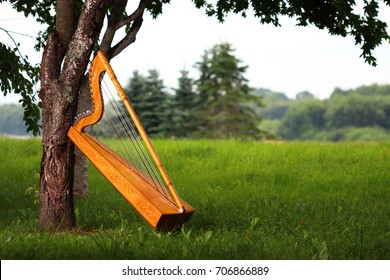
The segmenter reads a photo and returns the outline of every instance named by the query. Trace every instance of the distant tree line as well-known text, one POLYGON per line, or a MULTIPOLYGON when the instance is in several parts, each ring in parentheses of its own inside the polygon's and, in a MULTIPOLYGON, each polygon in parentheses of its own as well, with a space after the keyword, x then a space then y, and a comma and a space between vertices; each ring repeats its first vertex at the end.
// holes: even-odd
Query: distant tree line
POLYGON ((336 88, 328 99, 322 100, 315 99, 313 95, 307 92, 298 93, 296 99, 289 99, 284 94, 271 92, 266 90, 258 90, 257 94, 263 97, 266 104, 265 108, 259 111, 262 116, 267 119, 262 125, 263 129, 267 129, 282 138, 290 140, 328 140, 332 141, 349 140, 390 140, 390 85, 375 85, 363 86, 355 89, 345 90, 336 88))
POLYGON ((0 107, 0 134, 5 134, 9 135, 22 136, 30 135, 33 136, 31 132, 27 133, 27 128, 24 121, 23 122, 24 113, 23 109, 21 105, 11 104, 6 104, 1 106, 0 107))
MULTIPOLYGON (((138 71, 134 71, 124 89, 148 134, 153 137, 200 138, 224 138, 263 139, 276 138, 288 140, 327 140, 331 141, 350 140, 390 140, 390 85, 370 85, 347 90, 336 88, 328 99, 318 101, 312 93, 305 91, 299 92, 294 99, 288 98, 285 94, 262 88, 254 89, 249 87, 245 74, 247 66, 243 66, 241 61, 235 57, 233 47, 228 43, 221 43, 205 51, 195 66, 199 73, 197 79, 190 78, 188 70, 181 70, 177 88, 167 89, 157 70, 151 68, 145 76, 138 71)), ((0 109, 0 134, 27 135, 23 120, 23 111, 20 105, 2 105, 0 109)), ((91 130, 96 136, 113 137, 115 133, 108 120, 104 118, 91 130)), ((113 110, 106 104, 105 111, 113 110)))

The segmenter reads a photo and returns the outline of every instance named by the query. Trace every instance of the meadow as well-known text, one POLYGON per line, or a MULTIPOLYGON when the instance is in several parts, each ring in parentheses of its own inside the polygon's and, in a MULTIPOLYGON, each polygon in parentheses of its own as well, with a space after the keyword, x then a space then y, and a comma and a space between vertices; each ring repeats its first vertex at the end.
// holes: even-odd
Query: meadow
POLYGON ((230 140, 154 140, 153 142, 181 197, 198 210, 191 219, 182 229, 172 232, 153 231, 134 211, 107 181, 90 165, 89 188, 89 198, 76 201, 77 230, 50 233, 41 232, 37 227, 40 156, 40 141, 35 139, 23 140, 10 139, 2 137, 0 143, 0 259, 304 259, 390 259, 390 142, 367 143, 291 142, 277 142, 273 143, 230 140))

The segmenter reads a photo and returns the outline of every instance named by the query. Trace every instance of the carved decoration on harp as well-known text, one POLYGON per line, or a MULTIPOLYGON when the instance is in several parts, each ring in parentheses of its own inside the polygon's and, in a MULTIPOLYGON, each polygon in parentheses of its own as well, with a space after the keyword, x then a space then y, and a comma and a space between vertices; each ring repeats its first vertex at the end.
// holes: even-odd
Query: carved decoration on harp
POLYGON ((172 229, 179 226, 191 217, 195 209, 179 197, 151 142, 103 53, 99 51, 93 60, 90 73, 90 82, 93 105, 91 110, 77 116, 74 126, 69 129, 68 136, 81 151, 122 195, 145 220, 155 229, 172 229), (105 106, 113 106, 114 116, 107 116, 119 140, 119 151, 109 147, 96 139, 84 131, 84 127, 98 123, 104 112, 104 100, 103 95, 110 95, 110 102, 105 106))

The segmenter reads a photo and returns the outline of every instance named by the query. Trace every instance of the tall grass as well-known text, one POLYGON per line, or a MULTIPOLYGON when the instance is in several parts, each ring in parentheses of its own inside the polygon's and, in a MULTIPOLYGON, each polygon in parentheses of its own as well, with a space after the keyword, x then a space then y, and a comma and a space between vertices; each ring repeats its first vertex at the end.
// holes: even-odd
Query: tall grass
POLYGON ((0 153, 3 159, 0 163, 0 259, 337 259, 390 259, 390 143, 321 143, 313 142, 291 143, 269 143, 227 140, 223 141, 199 140, 157 140, 153 142, 180 195, 198 210, 191 220, 178 232, 157 232, 152 230, 94 168, 90 167, 90 194, 88 199, 76 201, 76 214, 79 228, 68 232, 44 233, 37 229, 37 194, 39 179, 40 142, 36 140, 20 140, 0 139, 0 153))

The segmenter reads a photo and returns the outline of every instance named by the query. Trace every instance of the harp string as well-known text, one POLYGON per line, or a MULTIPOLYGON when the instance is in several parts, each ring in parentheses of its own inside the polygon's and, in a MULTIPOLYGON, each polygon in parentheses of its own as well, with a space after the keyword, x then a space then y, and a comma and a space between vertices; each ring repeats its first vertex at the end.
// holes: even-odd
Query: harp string
POLYGON ((151 180, 146 180, 166 198, 170 201, 173 202, 171 197, 164 183, 159 171, 153 163, 150 157, 150 153, 147 150, 139 134, 128 115, 128 111, 124 108, 122 100, 118 102, 118 94, 116 90, 112 90, 109 82, 104 76, 101 82, 102 92, 108 101, 107 105, 111 106, 111 110, 104 110, 106 116, 115 133, 120 140, 118 148, 120 155, 133 163, 139 170, 135 171, 138 175, 145 179, 146 179, 140 172, 140 170, 149 176, 151 180))
POLYGON ((112 92, 108 86, 105 82, 105 90, 103 91, 105 95, 109 101, 108 103, 111 107, 115 113, 111 113, 111 111, 107 110, 105 112, 106 117, 110 118, 110 123, 113 128, 116 132, 118 138, 120 138, 123 149, 121 153, 125 155, 125 158, 130 159, 132 163, 137 163, 138 167, 147 167, 142 171, 147 171, 152 178, 152 175, 149 166, 146 165, 146 160, 142 156, 142 152, 136 136, 131 130, 126 129, 128 125, 128 121, 123 117, 124 113, 120 105, 114 98, 112 92), (131 142, 133 147, 129 147, 123 139, 125 139, 128 138, 131 142), (132 156, 133 153, 128 150, 135 150, 137 157, 132 156), (115 120, 120 120, 118 122, 115 120), (113 118, 115 121, 112 121, 113 118))
MULTIPOLYGON (((141 137, 137 134, 135 129, 131 122, 129 122, 129 118, 126 118, 127 114, 125 113, 127 112, 121 103, 116 101, 112 103, 119 109, 117 112, 120 111, 119 115, 121 120, 121 127, 124 135, 129 137, 132 141, 132 143, 136 153, 142 164, 143 168, 153 180, 152 182, 162 194, 168 198, 168 195, 161 177, 160 178, 159 173, 155 166, 152 163, 149 156, 146 151, 146 147, 142 143, 141 137)), ((124 143, 128 143, 126 140, 124 143)), ((126 151, 130 151, 127 148, 126 151)))
MULTIPOLYGON (((110 123, 114 130, 117 131, 117 135, 120 140, 123 147, 121 155, 123 155, 137 166, 136 170, 139 176, 143 177, 138 168, 142 169, 142 171, 147 173, 152 179, 150 183, 157 189, 161 192, 161 188, 156 181, 156 177, 151 167, 147 165, 147 162, 143 155, 141 150, 140 150, 137 138, 132 134, 124 130, 126 122, 124 118, 122 117, 122 113, 118 113, 118 107, 113 101, 109 102, 117 114, 113 117, 108 115, 106 116, 110 119, 110 123), (113 118, 118 119, 120 124, 119 126, 114 124, 113 118), (126 138, 130 139, 132 146, 126 145, 127 141, 122 139, 126 139, 126 138), (130 136, 125 138, 124 136, 128 136, 129 134, 130 136), (131 156, 135 154, 137 156, 131 156), (117 130, 120 129, 120 132, 117 130)), ((118 124, 117 122, 114 123, 118 124)))
MULTIPOLYGON (((141 155, 143 154, 138 144, 137 137, 126 128, 128 124, 126 120, 123 116, 123 111, 121 108, 120 104, 113 99, 112 91, 105 90, 104 93, 108 93, 111 95, 109 99, 110 101, 108 104, 110 105, 115 113, 113 114, 106 113, 106 116, 110 119, 110 123, 118 136, 120 138, 120 142, 123 147, 122 154, 126 158, 132 162, 136 164, 137 167, 143 166, 144 172, 146 171, 151 178, 154 179, 151 183, 154 184, 155 189, 161 189, 156 182, 156 177, 153 173, 152 167, 147 165, 147 160, 141 155), (132 147, 125 144, 127 143, 126 139, 130 140, 134 149, 136 153, 130 151, 132 147), (138 158, 133 156, 131 155, 138 155, 138 158), (118 122, 115 120, 120 120, 118 122), (140 165, 139 163, 143 163, 140 165)), ((140 175, 140 171, 136 172, 140 175)), ((110 112, 108 109, 106 112, 110 112)), ((106 98, 108 95, 106 94, 106 98)))

